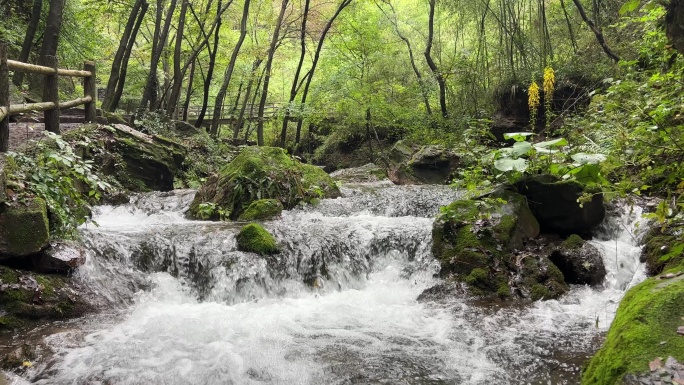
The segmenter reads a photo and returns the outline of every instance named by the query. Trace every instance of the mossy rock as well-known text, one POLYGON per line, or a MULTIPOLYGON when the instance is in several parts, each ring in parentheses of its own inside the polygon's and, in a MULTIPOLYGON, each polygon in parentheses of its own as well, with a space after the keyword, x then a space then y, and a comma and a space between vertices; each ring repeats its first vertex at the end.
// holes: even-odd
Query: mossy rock
POLYGON ((573 234, 568 237, 562 242, 561 247, 565 249, 580 249, 585 243, 585 242, 580 236, 576 234, 573 234))
POLYGON ((121 115, 111 112, 106 111, 102 111, 102 116, 106 118, 108 123, 113 124, 120 124, 125 125, 129 124, 121 115))
POLYGON ((263 199, 252 202, 245 211, 237 220, 244 221, 267 220, 280 216, 284 208, 281 202, 275 199, 263 199))
POLYGON ((515 183, 518 192, 527 198, 530 209, 539 222, 542 230, 549 233, 570 234, 588 234, 595 227, 601 223, 605 216, 605 209, 603 201, 603 196, 600 189, 589 187, 575 180, 563 180, 556 176, 542 174, 527 177, 515 183), (587 201, 580 204, 578 199, 588 197, 587 201))
POLYGON ((620 303, 616 316, 611 326, 603 346, 591 359, 583 372, 582 385, 613 385, 621 384, 624 377, 629 374, 649 372, 649 362, 658 357, 673 357, 682 363, 684 359, 684 337, 677 334, 677 329, 684 324, 684 305, 684 275, 668 280, 661 280, 650 278, 629 290, 620 303))
POLYGON ((645 262, 649 275, 654 275, 671 270, 684 270, 684 239, 680 236, 676 236, 673 234, 682 231, 682 228, 677 226, 663 228, 655 228, 647 234, 642 251, 642 262, 645 262))
POLYGON ((537 289, 544 287, 544 293, 540 295, 531 295, 533 299, 543 299, 556 298, 568 289, 560 272, 547 258, 533 255, 522 258, 514 252, 523 248, 526 241, 539 235, 539 225, 527 206, 524 197, 509 191, 501 190, 481 199, 456 201, 442 209, 433 226, 433 253, 440 262, 442 275, 446 277, 452 276, 466 283, 473 294, 486 296, 493 295, 504 298, 519 294, 524 297, 530 297, 533 285, 539 285, 537 289))
POLYGON ((394 183, 402 185, 407 184, 444 184, 458 167, 461 163, 460 157, 452 151, 443 147, 435 145, 418 146, 414 146, 404 141, 398 141, 390 151, 388 156, 389 164, 388 176, 394 183))
POLYGON ((275 238, 265 229, 260 224, 252 223, 241 228, 237 238, 238 249, 247 252, 253 252, 262 255, 268 255, 278 253, 278 247, 275 238))
POLYGON ((229 218, 234 220, 240 217, 253 202, 262 199, 274 199, 279 201, 285 209, 290 209, 302 202, 310 202, 315 199, 339 197, 340 192, 333 179, 321 169, 312 165, 304 164, 290 156, 282 148, 268 147, 247 147, 217 174, 211 176, 197 193, 190 207, 189 216, 199 219, 200 203, 213 203, 222 211, 229 214, 229 218))
POLYGON ((94 161, 96 168, 104 174, 113 176, 123 188, 132 191, 144 192, 149 191, 169 191, 173 189, 176 176, 181 174, 187 154, 187 149, 181 144, 175 141, 164 137, 147 135, 120 123, 107 126, 101 125, 85 125, 78 129, 67 132, 63 137, 70 142, 81 143, 79 150, 83 158, 94 161))
POLYGON ((10 329, 19 327, 30 321, 44 319, 59 319, 80 316, 90 308, 66 276, 60 275, 37 274, 0 266, 0 310, 5 313, 0 319, 0 329, 10 329))
POLYGON ((49 227, 46 204, 44 200, 39 198, 31 198, 23 203, 19 202, 15 202, 8 206, 4 207, 0 213, 0 253, 7 257, 17 257, 26 256, 37 253, 48 246, 49 242, 49 227))

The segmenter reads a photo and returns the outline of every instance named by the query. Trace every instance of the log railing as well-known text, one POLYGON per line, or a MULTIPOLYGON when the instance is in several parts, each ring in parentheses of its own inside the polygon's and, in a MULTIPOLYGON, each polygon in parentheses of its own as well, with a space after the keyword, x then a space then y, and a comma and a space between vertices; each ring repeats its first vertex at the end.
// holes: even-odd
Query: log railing
POLYGON ((29 112, 44 112, 45 129, 51 132, 60 133, 59 121, 60 117, 60 109, 66 109, 82 105, 85 105, 85 122, 96 122, 96 70, 95 63, 90 61, 85 62, 83 70, 71 70, 58 68, 56 57, 45 57, 48 66, 40 66, 7 59, 7 46, 0 42, 0 152, 7 152, 9 144, 9 116, 20 113, 29 112), (9 70, 40 75, 44 75, 43 101, 39 103, 20 104, 10 105, 9 91, 10 79, 9 70), (80 77, 84 79, 84 97, 64 102, 59 102, 58 76, 80 77))

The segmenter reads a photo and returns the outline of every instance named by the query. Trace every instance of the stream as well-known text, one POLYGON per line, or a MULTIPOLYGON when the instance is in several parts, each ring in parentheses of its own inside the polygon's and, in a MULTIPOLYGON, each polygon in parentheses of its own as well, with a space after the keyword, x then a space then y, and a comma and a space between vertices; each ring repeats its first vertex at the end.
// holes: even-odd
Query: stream
POLYGON ((189 221, 183 217, 195 191, 184 190, 135 196, 128 205, 96 207, 93 218, 99 225, 81 228, 88 255, 87 263, 76 271, 75 279, 91 288, 106 311, 36 330, 50 354, 21 377, 10 376, 14 384, 89 384, 114 385, 151 384, 288 384, 578 384, 580 365, 598 348, 625 290, 645 278, 635 235, 640 213, 636 207, 608 220, 591 242, 602 251, 608 274, 603 288, 575 286, 561 299, 507 307, 478 303, 457 290, 450 296, 418 297, 427 289, 439 284, 439 266, 430 252, 432 222, 440 207, 458 198, 461 193, 445 186, 395 186, 387 182, 343 186, 343 198, 324 200, 316 207, 303 207, 284 212, 282 218, 264 223, 280 243, 281 253, 267 258, 237 251, 235 236, 242 224, 189 221))

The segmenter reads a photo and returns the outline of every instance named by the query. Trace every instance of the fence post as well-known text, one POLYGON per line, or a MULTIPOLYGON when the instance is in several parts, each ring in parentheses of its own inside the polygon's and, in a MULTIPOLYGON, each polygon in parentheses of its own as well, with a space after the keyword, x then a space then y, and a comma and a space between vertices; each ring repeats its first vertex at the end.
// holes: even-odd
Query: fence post
POLYGON ((7 47, 5 43, 0 42, 0 107, 6 107, 6 116, 0 119, 0 152, 7 152, 9 145, 9 108, 10 104, 9 91, 9 73, 7 63, 7 47))
POLYGON ((84 97, 91 97, 91 102, 85 104, 85 123, 92 123, 96 122, 96 106, 97 100, 96 77, 96 66, 94 61, 85 61, 84 64, 84 70, 91 72, 91 76, 84 78, 84 97))
POLYGON ((45 75, 43 95, 43 102, 52 102, 55 104, 55 108, 44 112, 45 129, 50 132, 60 134, 60 130, 59 121, 60 117, 59 102, 58 75, 57 76, 58 61, 56 56, 44 56, 44 65, 55 69, 55 73, 50 75, 45 75))

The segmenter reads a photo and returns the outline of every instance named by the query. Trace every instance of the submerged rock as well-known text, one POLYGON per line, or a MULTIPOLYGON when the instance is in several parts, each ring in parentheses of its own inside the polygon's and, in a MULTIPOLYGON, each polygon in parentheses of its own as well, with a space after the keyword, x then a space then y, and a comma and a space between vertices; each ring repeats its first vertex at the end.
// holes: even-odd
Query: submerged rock
POLYGON ((290 209, 300 203, 322 198, 332 198, 340 196, 340 192, 333 179, 320 168, 302 163, 290 156, 282 148, 268 147, 245 147, 238 156, 217 174, 211 176, 197 193, 189 209, 189 215, 194 218, 219 219, 219 213, 233 220, 239 218, 252 202, 262 199, 274 199, 279 201, 285 209, 290 209), (202 210, 208 204, 213 205, 215 214, 207 216, 202 210))
POLYGON ((551 253, 550 259, 561 271, 567 283, 578 284, 598 285, 602 283, 606 275, 606 271, 602 257, 598 249, 593 246, 576 235, 572 235, 551 253))
POLYGON ((460 157, 453 152, 440 146, 432 145, 417 147, 413 147, 409 145, 404 141, 400 141, 392 148, 389 155, 390 163, 388 174, 389 178, 396 184, 402 185, 407 184, 443 184, 447 183, 449 178, 460 164, 460 157))
POLYGON ((539 233, 539 225, 529 209, 525 200, 521 195, 508 191, 501 191, 479 200, 459 200, 442 209, 433 226, 433 253, 440 262, 442 267, 441 272, 443 276, 455 275, 457 279, 466 283, 475 294, 488 295, 495 294, 503 298, 516 294, 526 298, 539 299, 555 298, 567 291, 567 287, 559 270, 545 256, 521 251, 528 240, 536 237, 539 233))
POLYGON ((247 252, 253 252, 257 254, 264 255, 274 254, 278 252, 278 247, 275 238, 265 229, 260 224, 252 223, 241 228, 237 238, 238 249, 247 252))
POLYGON ((602 222, 605 216, 605 208, 603 202, 603 196, 600 190, 591 189, 576 181, 564 181, 553 175, 535 175, 516 182, 515 186, 520 194, 526 197, 532 212, 539 222, 542 231, 551 233, 570 234, 588 234, 591 230, 602 222), (578 200, 585 200, 581 205, 578 200))

